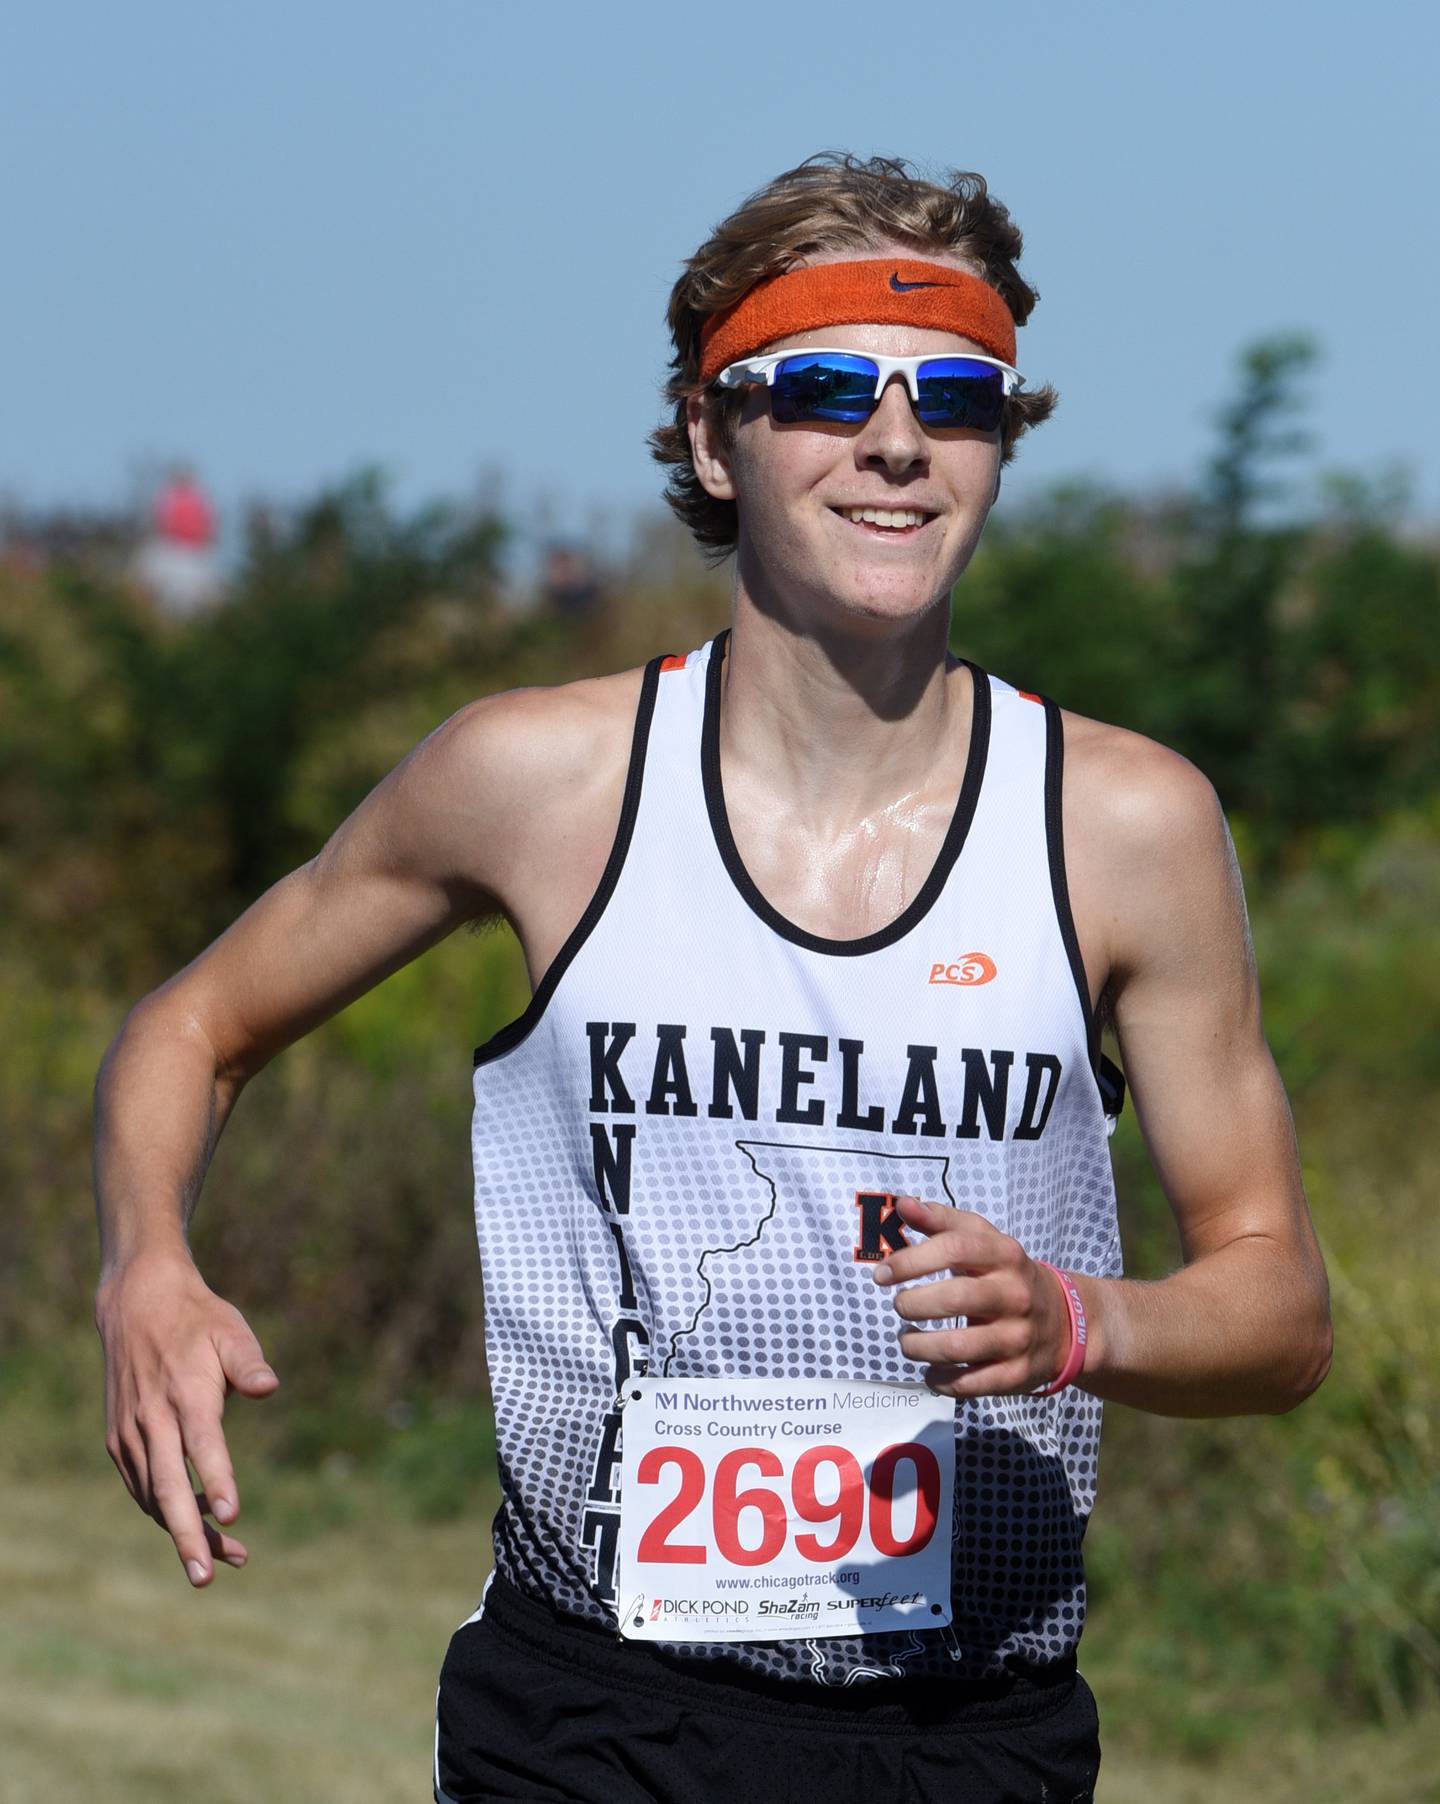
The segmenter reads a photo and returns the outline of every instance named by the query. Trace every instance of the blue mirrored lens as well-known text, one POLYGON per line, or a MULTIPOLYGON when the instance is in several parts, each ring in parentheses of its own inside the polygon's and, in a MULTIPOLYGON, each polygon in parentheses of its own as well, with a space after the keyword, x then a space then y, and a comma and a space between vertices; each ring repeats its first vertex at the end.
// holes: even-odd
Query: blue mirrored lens
POLYGON ((874 411, 879 366, 868 358, 837 353, 801 354, 784 359, 777 367, 770 391, 772 416, 778 423, 795 423, 808 420, 822 420, 852 423, 862 421, 874 411))
POLYGON ((945 427, 959 427, 988 431, 996 429, 1003 418, 1004 382, 1001 373, 989 365, 967 358, 929 359, 919 367, 917 383, 919 397, 918 414, 923 423, 945 427))

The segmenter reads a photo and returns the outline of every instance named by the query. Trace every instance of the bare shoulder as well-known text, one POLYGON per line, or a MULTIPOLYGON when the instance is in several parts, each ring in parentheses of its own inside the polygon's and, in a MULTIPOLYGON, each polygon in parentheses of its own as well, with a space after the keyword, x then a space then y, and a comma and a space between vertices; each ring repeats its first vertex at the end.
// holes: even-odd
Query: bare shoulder
POLYGON ((477 784, 490 807, 527 809, 543 802, 548 795, 574 792, 575 785, 603 784, 614 761, 626 765, 644 671, 640 668, 553 686, 515 689, 480 698, 462 708, 438 729, 440 755, 452 780, 477 784))
POLYGON ((1225 814, 1210 778, 1182 753, 1139 733, 1062 709, 1065 749, 1063 811, 1066 866, 1077 928, 1105 973, 1110 993, 1140 966, 1178 955, 1183 946, 1198 954, 1222 941, 1248 940, 1242 883, 1225 814))
POLYGON ((643 676, 642 668, 552 686, 516 689, 477 699, 456 712, 416 750, 432 764, 429 782, 447 797, 461 876, 491 896, 517 925, 531 914, 536 889, 568 868, 578 871, 582 884, 602 867, 619 817, 643 676))
POLYGON ((1103 837, 1112 855, 1149 855, 1212 838, 1224 819, 1219 799, 1209 778, 1186 756, 1145 735, 1062 709, 1065 751, 1065 797, 1103 837))

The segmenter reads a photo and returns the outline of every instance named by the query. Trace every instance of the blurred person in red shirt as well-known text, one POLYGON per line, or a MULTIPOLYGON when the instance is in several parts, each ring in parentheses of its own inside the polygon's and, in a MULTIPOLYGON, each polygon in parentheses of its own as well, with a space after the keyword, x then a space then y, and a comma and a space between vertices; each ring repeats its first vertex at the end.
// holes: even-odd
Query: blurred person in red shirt
POLYGON ((138 556, 138 576, 142 587, 166 613, 181 617, 201 612, 219 602, 223 593, 216 556, 217 525, 214 507, 192 470, 182 464, 173 467, 154 504, 150 530, 138 556))
POLYGON ((179 465, 157 499, 154 512, 155 528, 162 538, 173 543, 207 549, 213 546, 216 532, 214 511, 208 497, 190 470, 179 465))

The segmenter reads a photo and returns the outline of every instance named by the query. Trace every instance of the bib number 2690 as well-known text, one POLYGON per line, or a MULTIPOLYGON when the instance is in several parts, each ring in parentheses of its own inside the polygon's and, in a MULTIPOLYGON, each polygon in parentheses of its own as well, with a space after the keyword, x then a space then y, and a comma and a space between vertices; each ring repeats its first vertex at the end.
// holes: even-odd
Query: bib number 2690
POLYGON ((647 1376, 627 1383, 623 1421, 618 1627, 625 1637, 665 1640, 760 1640, 936 1628, 949 1622, 955 1449, 954 1402, 918 1386, 874 1381, 719 1377, 660 1379, 647 1376))
POLYGON ((695 1448, 663 1444, 649 1448, 637 1464, 638 1485, 661 1485, 671 1467, 681 1475, 678 1488, 641 1534, 637 1552, 642 1563, 704 1566, 711 1546, 725 1563, 745 1567, 769 1565, 785 1551, 792 1520, 814 1525, 820 1532, 800 1531, 793 1535, 793 1551, 806 1561, 824 1564, 844 1559, 854 1551, 866 1527, 875 1550, 888 1558, 917 1554, 931 1542, 939 1517, 942 1487, 940 1464, 933 1450, 921 1442, 909 1441, 886 1446, 875 1456, 868 1477, 853 1453, 838 1444, 818 1444, 803 1451, 786 1476, 786 1464, 773 1449, 755 1446, 731 1449, 716 1462, 709 1487, 707 1465, 695 1448), (709 1535, 703 1540, 683 1540, 687 1522, 707 1504, 709 1535), (897 1478, 905 1491, 900 1508, 909 1519, 897 1525, 897 1478))

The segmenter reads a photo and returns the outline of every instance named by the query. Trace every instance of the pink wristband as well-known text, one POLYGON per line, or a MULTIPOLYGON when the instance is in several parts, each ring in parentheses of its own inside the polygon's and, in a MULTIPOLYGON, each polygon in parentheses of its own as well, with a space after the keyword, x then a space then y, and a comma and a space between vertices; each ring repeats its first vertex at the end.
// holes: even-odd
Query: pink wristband
POLYGON ((1067 1387, 1078 1377, 1084 1366, 1087 1340, 1087 1322, 1083 1302, 1077 1287, 1067 1274, 1045 1261, 1033 1261, 1052 1273, 1060 1284, 1066 1301, 1070 1330, 1070 1345, 1058 1376, 1049 1384, 1036 1388, 1032 1394, 1052 1395, 1067 1387))

